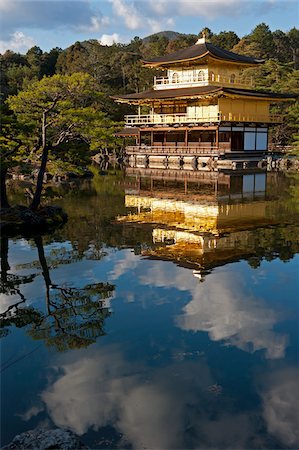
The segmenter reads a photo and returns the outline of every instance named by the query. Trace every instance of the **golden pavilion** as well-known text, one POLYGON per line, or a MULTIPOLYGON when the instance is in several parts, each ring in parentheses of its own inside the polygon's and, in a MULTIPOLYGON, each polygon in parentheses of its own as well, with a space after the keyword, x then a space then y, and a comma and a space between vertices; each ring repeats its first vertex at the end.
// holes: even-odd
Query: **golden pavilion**
POLYGON ((268 137, 269 127, 282 121, 282 117, 271 113, 270 106, 278 102, 290 101, 294 96, 290 94, 281 94, 254 90, 252 79, 246 78, 243 74, 244 69, 250 68, 263 64, 263 60, 237 54, 214 46, 203 36, 194 45, 171 54, 143 61, 144 66, 157 69, 166 75, 154 78, 153 88, 147 91, 113 97, 116 101, 138 106, 138 114, 125 116, 125 127, 120 136, 135 136, 135 145, 126 146, 127 156, 150 158, 156 156, 171 158, 204 157, 223 158, 241 155, 252 156, 264 155, 268 148, 268 137))

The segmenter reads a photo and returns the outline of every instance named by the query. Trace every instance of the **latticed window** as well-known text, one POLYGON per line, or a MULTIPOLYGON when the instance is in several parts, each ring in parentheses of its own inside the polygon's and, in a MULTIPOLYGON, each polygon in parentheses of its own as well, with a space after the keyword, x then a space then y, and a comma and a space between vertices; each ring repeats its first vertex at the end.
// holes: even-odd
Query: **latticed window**
POLYGON ((211 72, 210 75, 211 81, 215 81, 215 76, 214 72, 211 72))
POLYGON ((230 83, 232 84, 236 83, 235 82, 236 75, 235 74, 231 74, 230 79, 230 83))

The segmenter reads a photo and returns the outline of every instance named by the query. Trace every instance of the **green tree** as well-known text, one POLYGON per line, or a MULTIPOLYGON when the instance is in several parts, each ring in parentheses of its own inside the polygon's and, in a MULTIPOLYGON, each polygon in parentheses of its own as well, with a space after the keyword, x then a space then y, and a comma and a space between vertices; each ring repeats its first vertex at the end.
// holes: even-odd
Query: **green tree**
POLYGON ((41 80, 30 84, 26 90, 20 91, 17 95, 8 97, 7 103, 17 117, 19 123, 31 124, 36 140, 36 148, 41 150, 41 161, 34 196, 31 205, 31 209, 37 209, 40 203, 44 176, 49 155, 49 152, 66 142, 83 141, 93 150, 113 142, 113 124, 102 112, 98 110, 97 103, 102 95, 97 91, 94 81, 90 75, 81 73, 75 73, 71 75, 55 75, 51 77, 45 77, 41 80))
POLYGON ((59 56, 62 52, 61 48, 56 47, 52 49, 48 52, 43 53, 41 72, 42 70, 42 75, 51 76, 53 76, 56 72, 56 64, 59 56))
POLYGON ((213 34, 211 39, 211 43, 219 47, 227 50, 231 50, 235 45, 237 45, 240 40, 236 33, 232 31, 223 31, 218 34, 213 34))
POLYGON ((42 50, 37 46, 34 46, 28 50, 25 56, 26 56, 26 60, 33 73, 36 77, 38 79, 40 79, 41 75, 41 70, 43 54, 42 50))
POLYGON ((28 157, 28 149, 31 144, 34 151, 32 135, 32 128, 30 123, 24 123, 22 124, 18 123, 14 115, 6 113, 5 108, 1 108, 3 112, 2 117, 0 143, 0 208, 7 208, 10 206, 8 200, 6 186, 6 179, 9 168, 18 163, 21 159, 25 162, 27 154, 28 157))
POLYGON ((272 58, 274 55, 275 48, 272 34, 269 26, 264 23, 261 23, 255 27, 250 36, 251 42, 257 45, 259 53, 258 57, 265 58, 272 58))
POLYGON ((204 27, 200 32, 198 36, 200 38, 204 36, 209 40, 213 37, 213 33, 210 28, 206 27, 204 27))
POLYGON ((294 27, 287 34, 290 43, 290 47, 292 51, 294 69, 297 70, 299 69, 299 31, 298 29, 294 27))
POLYGON ((275 46, 274 57, 279 61, 283 63, 287 63, 291 61, 292 59, 292 53, 288 36, 282 31, 281 30, 277 30, 272 33, 274 45, 275 46))

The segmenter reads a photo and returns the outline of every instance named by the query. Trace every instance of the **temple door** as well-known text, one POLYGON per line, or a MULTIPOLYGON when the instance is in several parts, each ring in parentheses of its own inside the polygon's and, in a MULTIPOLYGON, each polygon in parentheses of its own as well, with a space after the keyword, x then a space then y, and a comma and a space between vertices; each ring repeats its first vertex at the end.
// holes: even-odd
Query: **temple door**
POLYGON ((244 133, 241 131, 232 131, 231 138, 231 151, 243 151, 244 149, 244 133))

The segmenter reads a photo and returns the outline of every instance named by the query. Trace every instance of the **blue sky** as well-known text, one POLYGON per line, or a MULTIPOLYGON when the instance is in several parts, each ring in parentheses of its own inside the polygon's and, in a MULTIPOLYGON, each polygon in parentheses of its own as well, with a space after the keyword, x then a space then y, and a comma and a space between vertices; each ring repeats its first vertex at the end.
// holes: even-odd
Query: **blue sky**
POLYGON ((47 51, 54 47, 66 48, 74 42, 89 39, 97 39, 105 45, 110 45, 114 42, 128 42, 135 36, 143 37, 161 30, 170 30, 186 33, 197 33, 204 27, 209 27, 214 32, 229 30, 235 31, 240 37, 249 33, 259 23, 264 22, 268 24, 272 31, 279 29, 286 31, 299 24, 299 0, 293 0, 143 0, 20 0, 0 0, 0 15, 1 19, 0 46, 1 54, 7 49, 21 52, 25 52, 34 45, 40 46, 42 50, 47 51))

